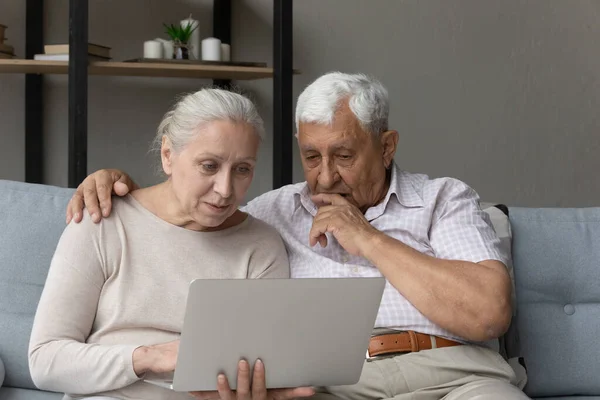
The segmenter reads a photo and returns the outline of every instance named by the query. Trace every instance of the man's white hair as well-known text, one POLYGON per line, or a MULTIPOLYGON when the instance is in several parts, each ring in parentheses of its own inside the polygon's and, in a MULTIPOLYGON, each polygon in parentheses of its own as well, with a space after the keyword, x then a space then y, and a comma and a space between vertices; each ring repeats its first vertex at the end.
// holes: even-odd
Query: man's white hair
POLYGON ((338 72, 331 72, 320 77, 308 86, 299 96, 296 109, 296 129, 298 130, 300 122, 329 125, 333 123, 335 113, 344 101, 348 101, 349 107, 358 120, 362 129, 376 137, 388 129, 389 103, 387 90, 377 79, 363 74, 350 74, 338 72))

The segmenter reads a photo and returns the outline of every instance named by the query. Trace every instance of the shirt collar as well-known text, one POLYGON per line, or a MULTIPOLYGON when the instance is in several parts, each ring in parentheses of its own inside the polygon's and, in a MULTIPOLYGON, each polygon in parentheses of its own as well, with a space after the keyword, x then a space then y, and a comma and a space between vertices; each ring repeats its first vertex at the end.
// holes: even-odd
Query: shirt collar
POLYGON ((411 175, 401 170, 394 162, 391 169, 390 186, 384 200, 377 205, 368 209, 364 216, 369 222, 383 215, 390 201, 396 201, 406 208, 421 207, 424 205, 422 197, 416 190, 411 179, 411 175))
POLYGON ((388 197, 391 193, 395 194, 399 203, 408 208, 417 207, 423 207, 424 203, 422 195, 422 190, 418 190, 417 188, 422 188, 422 184, 419 185, 413 174, 403 171, 394 163, 392 169, 392 177, 388 197))
MULTIPOLYGON (((422 193, 418 192, 414 181, 411 174, 403 171, 398 167, 396 163, 393 163, 391 171, 390 184, 388 191, 383 201, 374 207, 370 207, 364 215, 370 222, 383 214, 388 204, 392 200, 397 201, 406 208, 423 207, 424 203, 422 197, 422 193)), ((300 207, 304 207, 312 216, 316 215, 318 209, 312 201, 310 191, 306 181, 302 185, 298 185, 297 189, 294 193, 294 207, 292 214, 300 207)))
POLYGON ((298 186, 297 190, 294 194, 294 209, 292 210, 292 214, 301 207, 303 207, 314 217, 318 210, 316 206, 312 201, 310 197, 311 196, 309 187, 307 182, 303 182, 303 184, 298 186))

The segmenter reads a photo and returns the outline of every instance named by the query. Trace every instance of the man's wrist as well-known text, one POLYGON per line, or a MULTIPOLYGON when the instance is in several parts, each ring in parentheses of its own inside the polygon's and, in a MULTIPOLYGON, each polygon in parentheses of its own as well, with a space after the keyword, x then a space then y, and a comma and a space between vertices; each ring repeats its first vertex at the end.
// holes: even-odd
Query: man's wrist
POLYGON ((378 253, 383 241, 386 239, 386 235, 378 230, 374 230, 371 234, 367 236, 366 240, 364 240, 364 244, 362 253, 363 257, 370 261, 371 263, 375 264, 374 259, 375 255, 378 253))

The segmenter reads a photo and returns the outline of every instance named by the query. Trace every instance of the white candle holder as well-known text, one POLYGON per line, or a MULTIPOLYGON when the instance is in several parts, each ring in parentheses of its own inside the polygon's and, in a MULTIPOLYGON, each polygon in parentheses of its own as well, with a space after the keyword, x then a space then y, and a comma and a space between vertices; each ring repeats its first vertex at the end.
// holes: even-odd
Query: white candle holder
POLYGON ((221 61, 221 40, 213 37, 209 37, 202 41, 202 60, 207 61, 221 61))
POLYGON ((151 59, 163 59, 163 45, 161 42, 154 40, 150 40, 145 42, 144 43, 144 49, 143 54, 144 58, 151 59))

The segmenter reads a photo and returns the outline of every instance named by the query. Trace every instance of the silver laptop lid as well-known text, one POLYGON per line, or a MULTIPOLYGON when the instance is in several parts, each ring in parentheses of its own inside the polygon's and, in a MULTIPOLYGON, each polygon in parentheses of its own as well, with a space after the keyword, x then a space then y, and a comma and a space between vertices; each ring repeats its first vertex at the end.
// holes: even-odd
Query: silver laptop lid
POLYGON ((267 386, 271 388, 282 387, 345 385, 356 383, 360 377, 370 336, 373 329, 385 284, 385 278, 351 278, 297 279, 194 280, 190 286, 176 370, 174 375, 173 388, 178 391, 215 390, 218 372, 225 373, 233 390, 236 386, 238 360, 244 357, 252 366, 259 357, 265 364, 267 386))

